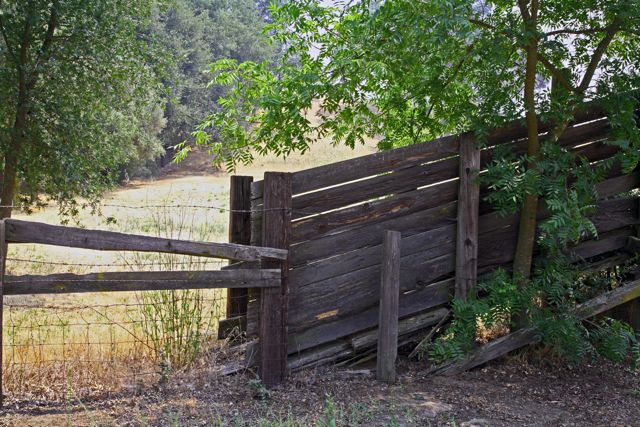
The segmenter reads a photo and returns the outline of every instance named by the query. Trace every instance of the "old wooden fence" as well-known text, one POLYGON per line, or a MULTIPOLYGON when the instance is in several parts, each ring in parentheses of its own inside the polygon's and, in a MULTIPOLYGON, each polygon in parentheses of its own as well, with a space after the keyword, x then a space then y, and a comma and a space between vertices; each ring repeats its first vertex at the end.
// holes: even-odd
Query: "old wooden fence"
MULTIPOLYGON (((205 289, 222 288, 239 289, 248 288, 280 291, 282 275, 281 270, 283 260, 287 259, 287 251, 279 248, 259 247, 230 243, 197 242, 119 233, 115 232, 67 227, 10 219, 0 220, 0 257, 3 261, 0 267, 0 332, 2 329, 2 306, 3 295, 30 295, 96 292, 137 291, 150 291, 184 289, 205 289), (154 252, 227 259, 233 261, 264 262, 266 268, 205 271, 104 272, 87 274, 62 274, 10 276, 5 274, 7 244, 16 244, 31 243, 81 248, 104 251, 123 251, 154 252)), ((2 377, 2 334, 0 333, 0 382, 2 377)), ((280 313, 279 307, 273 306, 275 312, 280 313)), ((267 318, 270 314, 267 309, 263 315, 267 318)))
MULTIPOLYGON (((289 253, 281 287, 249 291, 247 308, 237 306, 232 314, 245 321, 248 336, 269 337, 269 352, 263 346, 259 361, 262 372, 268 372, 267 383, 282 381, 287 371, 346 358, 376 346, 382 238, 385 229, 402 233, 399 316, 400 343, 426 326, 437 323, 447 312, 445 306, 455 292, 462 296, 474 286, 477 275, 511 263, 515 247, 518 217, 499 217, 484 200, 489 190, 478 185, 477 176, 492 159, 497 147, 505 147, 522 154, 526 152, 526 130, 518 122, 488 134, 482 149, 478 149, 473 134, 449 136, 432 141, 293 173, 266 173, 263 181, 251 182, 251 178, 237 177, 233 196, 252 216, 237 218, 231 225, 242 238, 242 242, 288 249, 289 253)), ((607 177, 597 188, 599 199, 597 210, 591 218, 599 232, 598 238, 590 238, 572 248, 572 256, 579 262, 624 248, 638 221, 638 202, 635 196, 612 197, 639 187, 640 173, 623 174, 619 165, 614 165, 607 177)), ((593 162, 600 162, 614 155, 618 148, 606 143, 610 124, 600 111, 592 109, 579 114, 558 142, 561 146, 593 162)), ((549 129, 541 125, 542 138, 549 129)))

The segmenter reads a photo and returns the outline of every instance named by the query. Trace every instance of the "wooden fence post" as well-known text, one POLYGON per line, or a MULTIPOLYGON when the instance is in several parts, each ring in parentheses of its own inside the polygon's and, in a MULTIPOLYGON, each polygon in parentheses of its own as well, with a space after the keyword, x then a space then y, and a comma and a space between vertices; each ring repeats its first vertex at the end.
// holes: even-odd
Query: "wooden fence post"
POLYGON ((460 144, 459 177, 460 175, 458 201, 456 255, 456 268, 455 297, 466 299, 469 292, 474 291, 477 281, 478 224, 479 206, 479 190, 478 173, 480 169, 480 152, 472 135, 467 133, 461 136, 460 144))
MULTIPOLYGON (((250 194, 253 177, 249 176, 231 176, 230 187, 229 237, 229 242, 246 245, 251 245, 251 201, 250 194)), ((239 288, 233 289, 229 288, 227 292, 227 304, 226 317, 231 318, 241 316, 247 314, 248 290, 239 288)))
POLYGON ((4 297, 3 293, 5 272, 6 268, 6 263, 7 247, 5 235, 5 221, 0 219, 0 407, 3 407, 3 364, 4 360, 3 355, 3 345, 4 309, 3 299, 4 297))
MULTIPOLYGON (((266 387, 275 386, 285 381, 287 373, 287 328, 288 306, 288 261, 280 261, 268 259, 263 259, 262 268, 281 268, 282 274, 281 288, 262 289, 261 293, 259 326, 260 336, 260 357, 259 372, 261 380, 266 387)), ((291 235, 292 177, 289 173, 265 172, 264 189, 263 237, 262 244, 266 247, 288 249, 291 235)))
POLYGON ((377 353, 377 379, 390 383, 395 382, 395 364, 397 355, 400 279, 400 254, 401 232, 386 230, 384 234, 380 292, 379 329, 377 353))

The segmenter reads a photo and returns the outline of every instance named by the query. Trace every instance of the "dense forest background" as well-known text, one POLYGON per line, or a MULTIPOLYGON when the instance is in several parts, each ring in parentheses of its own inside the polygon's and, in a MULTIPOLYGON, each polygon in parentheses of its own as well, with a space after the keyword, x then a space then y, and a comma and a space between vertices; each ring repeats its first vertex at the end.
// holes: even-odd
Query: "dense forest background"
POLYGON ((158 45, 158 50, 166 54, 155 59, 164 63, 164 74, 161 80, 164 92, 152 118, 139 132, 153 134, 154 144, 122 166, 122 173, 132 177, 150 177, 161 167, 171 162, 173 155, 173 146, 191 138, 190 134, 204 117, 217 109, 216 102, 222 91, 221 87, 209 87, 211 78, 206 72, 210 63, 221 58, 233 58, 239 61, 258 61, 275 59, 279 51, 276 45, 268 43, 263 35, 263 28, 269 17, 266 1, 240 0, 174 0, 166 10, 156 9, 151 19, 150 34, 158 45))

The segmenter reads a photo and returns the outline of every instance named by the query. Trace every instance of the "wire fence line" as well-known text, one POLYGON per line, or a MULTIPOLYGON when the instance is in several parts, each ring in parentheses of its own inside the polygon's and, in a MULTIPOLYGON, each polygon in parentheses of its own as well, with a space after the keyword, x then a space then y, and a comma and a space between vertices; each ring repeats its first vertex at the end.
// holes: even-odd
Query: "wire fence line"
POLYGON ((43 265, 64 266, 100 267, 135 267, 158 266, 186 265, 203 264, 221 266, 219 267, 228 265, 228 261, 219 260, 210 258, 185 261, 163 261, 143 262, 115 263, 83 263, 69 262, 49 261, 34 259, 7 257, 6 260, 14 262, 39 264, 43 265))
MULTIPOLYGON (((138 210, 147 209, 200 209, 211 210, 234 213, 257 213, 267 211, 274 211, 293 210, 289 208, 267 208, 245 209, 231 209, 225 206, 213 205, 201 205, 179 204, 161 204, 139 205, 109 204, 101 204, 94 206, 87 205, 80 208, 93 208, 97 209, 107 207, 111 208, 134 209, 138 210)), ((0 208, 10 208, 20 210, 29 210, 34 209, 60 206, 60 204, 54 203, 43 203, 45 204, 27 205, 0 205, 0 208)), ((294 210, 297 212, 304 213, 305 211, 294 210)))
MULTIPOLYGON (((203 364, 207 366, 224 359, 228 351, 228 341, 218 339, 218 322, 226 317, 226 310, 229 303, 226 289, 204 289, 200 290, 182 290, 72 294, 58 295, 16 295, 4 297, 3 344, 3 393, 13 400, 36 399, 63 401, 72 396, 95 396, 127 390, 137 390, 157 383, 175 372, 203 364)), ((28 246, 19 251, 12 245, 7 262, 8 274, 59 274, 106 269, 113 271, 180 271, 217 270, 230 264, 227 260, 172 254, 131 253, 131 258, 125 257, 124 252, 112 252, 110 256, 120 258, 113 261, 74 259, 72 254, 62 253, 63 259, 48 259, 50 255, 60 257, 43 245, 43 253, 28 246)), ((206 222, 196 229, 200 221, 210 219, 209 215, 200 215, 189 218, 187 209, 209 209, 231 211, 223 207, 192 204, 174 205, 153 204, 133 206, 112 203, 109 207, 151 210, 153 216, 149 221, 155 233, 170 238, 188 237, 200 241, 208 237, 223 238, 218 230, 213 228, 217 223, 206 222), (179 208, 178 219, 171 223, 177 213, 156 211, 162 208, 179 208)), ((13 277, 7 283, 37 282, 38 279, 13 277)), ((180 283, 185 281, 167 277, 167 281, 180 283)), ((231 336, 241 336, 238 329, 231 336)))
POLYGON ((4 359, 3 380, 5 394, 14 399, 45 398, 52 400, 64 400, 70 391, 79 396, 89 396, 107 392, 114 392, 155 384, 172 371, 181 369, 200 358, 220 359, 226 350, 226 342, 218 339, 218 322, 225 317, 226 294, 218 290, 210 292, 206 291, 164 292, 165 297, 151 297, 138 292, 135 302, 127 301, 99 304, 67 304, 63 302, 56 304, 30 304, 9 302, 4 305, 4 334, 3 347, 4 359))

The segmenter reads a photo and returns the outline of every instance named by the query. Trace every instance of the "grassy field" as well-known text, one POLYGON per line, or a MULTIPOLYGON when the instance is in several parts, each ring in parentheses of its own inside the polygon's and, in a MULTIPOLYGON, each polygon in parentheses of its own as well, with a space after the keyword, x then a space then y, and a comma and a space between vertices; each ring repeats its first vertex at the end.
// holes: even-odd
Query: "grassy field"
MULTIPOLYGON (((4 346, 4 369, 5 391, 12 395, 58 398, 70 392, 85 394, 91 392, 138 386, 140 382, 157 381, 160 364, 181 362, 173 353, 189 350, 190 343, 181 338, 197 330, 197 350, 214 348, 220 344, 215 341, 217 320, 224 316, 226 292, 221 290, 181 293, 103 293, 45 296, 5 297, 4 346), (193 311, 198 310, 198 317, 194 319, 193 311)), ((183 164, 171 166, 156 180, 132 182, 106 195, 99 216, 83 210, 77 219, 81 227, 191 240, 227 242, 228 227, 229 173, 212 170, 206 153, 197 152, 183 164)), ((160 254, 105 252, 41 245, 10 245, 7 266, 8 274, 84 273, 102 271, 177 270, 218 269, 227 262, 219 260, 160 254)), ((253 176, 259 180, 265 171, 294 171, 375 152, 374 143, 352 149, 322 143, 304 155, 295 155, 285 160, 272 157, 260 158, 251 166, 238 168, 236 174, 253 176)), ((16 213, 15 218, 54 224, 60 223, 57 207, 51 206, 28 215, 16 213)))

